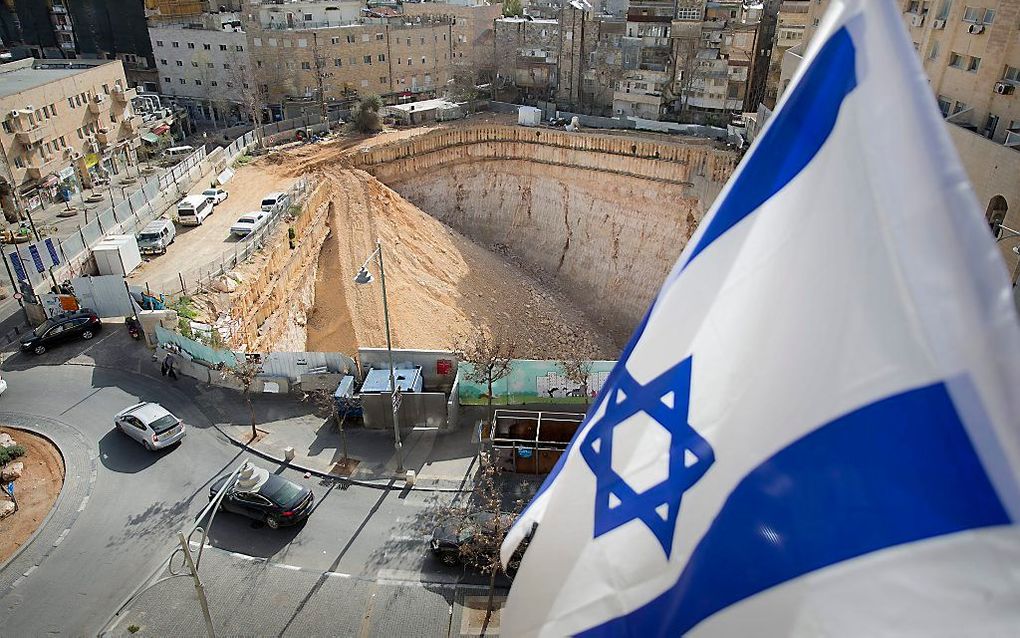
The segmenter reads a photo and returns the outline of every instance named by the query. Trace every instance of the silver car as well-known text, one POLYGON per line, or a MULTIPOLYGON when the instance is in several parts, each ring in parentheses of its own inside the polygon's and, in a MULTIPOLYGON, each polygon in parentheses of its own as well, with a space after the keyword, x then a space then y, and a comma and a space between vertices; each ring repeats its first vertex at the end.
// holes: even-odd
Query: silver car
POLYGON ((116 427, 130 437, 138 441, 149 450, 161 449, 182 440, 185 435, 185 426, 182 421, 157 403, 144 402, 129 407, 116 414, 114 420, 116 427))

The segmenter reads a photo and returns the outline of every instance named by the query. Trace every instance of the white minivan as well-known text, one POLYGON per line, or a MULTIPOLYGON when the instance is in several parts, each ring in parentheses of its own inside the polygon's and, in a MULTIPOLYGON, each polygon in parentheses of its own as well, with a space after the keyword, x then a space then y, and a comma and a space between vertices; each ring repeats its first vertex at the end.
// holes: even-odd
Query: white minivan
POLYGON ((275 192, 265 195, 261 203, 261 210, 271 213, 279 211, 284 211, 289 205, 289 194, 282 192, 275 192))
POLYGON ((177 206, 177 212, 178 222, 183 225, 194 226, 200 225, 213 211, 213 203, 202 195, 195 195, 184 198, 177 206))

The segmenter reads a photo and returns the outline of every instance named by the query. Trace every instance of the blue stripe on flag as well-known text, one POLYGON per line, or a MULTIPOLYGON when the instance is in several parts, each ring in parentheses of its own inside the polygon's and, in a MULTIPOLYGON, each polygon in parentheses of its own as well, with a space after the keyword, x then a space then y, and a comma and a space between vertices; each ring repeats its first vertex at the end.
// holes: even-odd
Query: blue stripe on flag
POLYGON ((1012 523, 989 480, 944 385, 940 383, 890 397, 854 411, 799 439, 757 467, 738 484, 696 549, 676 583, 662 595, 637 610, 580 634, 586 636, 675 636, 685 632, 718 611, 762 591, 802 575, 880 549, 974 528, 1012 523))
POLYGON ((814 157, 829 137, 844 99, 857 85, 855 50, 849 31, 844 26, 825 43, 799 83, 795 87, 784 106, 777 111, 759 143, 740 170, 728 193, 692 251, 684 267, 714 241, 750 214, 797 176, 814 157))

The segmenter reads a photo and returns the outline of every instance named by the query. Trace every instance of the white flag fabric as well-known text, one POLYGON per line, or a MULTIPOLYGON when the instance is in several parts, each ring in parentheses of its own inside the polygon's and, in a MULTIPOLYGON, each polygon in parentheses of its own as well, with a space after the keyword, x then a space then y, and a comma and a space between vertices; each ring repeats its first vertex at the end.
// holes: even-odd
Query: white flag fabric
POLYGON ((503 559, 534 529, 500 621, 504 636, 694 636, 1016 635, 1020 623, 1020 331, 1003 264, 954 150, 897 10, 889 0, 835 0, 785 98, 683 252, 564 456, 506 538, 503 559))

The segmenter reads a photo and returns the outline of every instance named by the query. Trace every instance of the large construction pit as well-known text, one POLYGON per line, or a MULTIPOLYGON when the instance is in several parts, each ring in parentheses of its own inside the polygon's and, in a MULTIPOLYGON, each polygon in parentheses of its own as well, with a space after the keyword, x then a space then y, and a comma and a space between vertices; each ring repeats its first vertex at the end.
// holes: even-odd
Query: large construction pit
POLYGON ((381 240, 394 347, 447 349, 459 345, 479 330, 500 330, 514 337, 518 358, 616 357, 698 223, 737 164, 736 154, 709 141, 581 133, 498 125, 458 126, 388 133, 362 142, 334 143, 279 153, 259 161, 263 169, 280 175, 309 176, 315 189, 298 224, 299 248, 252 265, 266 274, 231 301, 233 315, 246 346, 267 350, 311 350, 353 352, 359 347, 385 345, 385 328, 377 262, 368 265, 376 280, 371 285, 355 285, 354 275, 381 240), (238 301, 260 306, 254 317, 238 310, 238 301))

